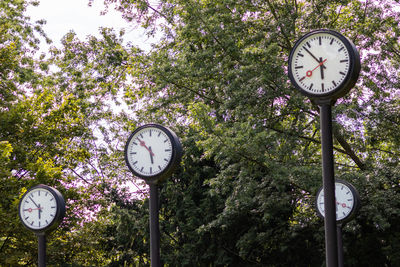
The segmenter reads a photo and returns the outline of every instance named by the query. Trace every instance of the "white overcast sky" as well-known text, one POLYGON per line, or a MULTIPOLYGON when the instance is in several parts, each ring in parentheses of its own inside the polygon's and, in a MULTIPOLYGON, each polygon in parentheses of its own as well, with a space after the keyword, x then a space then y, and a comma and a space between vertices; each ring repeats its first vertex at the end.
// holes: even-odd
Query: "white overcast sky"
POLYGON ((100 15, 100 11, 104 10, 103 0, 95 0, 92 7, 88 6, 88 0, 40 0, 40 5, 36 7, 29 6, 26 13, 34 21, 44 19, 48 22, 44 27, 44 31, 53 41, 53 45, 58 45, 62 37, 67 33, 72 30, 77 34, 79 38, 83 40, 88 35, 92 35, 99 36, 99 27, 113 27, 118 33, 120 29, 124 28, 126 33, 124 37, 125 42, 129 42, 146 50, 150 48, 152 40, 147 37, 142 29, 133 23, 128 23, 122 19, 121 14, 110 7, 107 15, 100 15))

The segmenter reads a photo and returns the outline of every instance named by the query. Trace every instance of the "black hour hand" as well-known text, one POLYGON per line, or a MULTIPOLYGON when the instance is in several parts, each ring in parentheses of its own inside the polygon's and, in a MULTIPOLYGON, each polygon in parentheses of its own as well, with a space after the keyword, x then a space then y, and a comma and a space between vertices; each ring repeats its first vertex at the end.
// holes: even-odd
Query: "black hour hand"
POLYGON ((323 81, 324 77, 324 70, 322 69, 326 68, 323 63, 323 60, 321 56, 319 62, 321 64, 322 64, 320 68, 321 78, 323 81))
POLYGON ((154 153, 152 151, 151 147, 149 147, 149 151, 150 155, 151 163, 154 164, 154 160, 153 157, 154 153))

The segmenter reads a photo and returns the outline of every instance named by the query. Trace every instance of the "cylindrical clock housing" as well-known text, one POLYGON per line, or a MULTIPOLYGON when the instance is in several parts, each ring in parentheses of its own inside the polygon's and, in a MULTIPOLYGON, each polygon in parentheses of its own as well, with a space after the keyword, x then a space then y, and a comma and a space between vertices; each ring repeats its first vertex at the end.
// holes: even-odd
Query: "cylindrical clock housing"
POLYGON ((324 29, 320 29, 309 33, 300 38, 295 44, 289 56, 289 65, 288 72, 291 83, 303 94, 316 100, 335 100, 347 94, 357 81, 360 71, 360 57, 356 47, 349 39, 336 31, 324 29))
POLYGON ((40 184, 29 189, 22 197, 18 209, 19 216, 23 225, 28 229, 38 234, 52 231, 62 220, 65 214, 65 202, 61 193, 56 189, 46 185, 40 184))
POLYGON ((161 125, 152 123, 141 126, 132 132, 127 141, 124 153, 126 162, 129 169, 134 175, 143 179, 149 184, 156 184, 161 182, 170 176, 175 168, 179 165, 182 154, 182 147, 179 139, 175 133, 168 128, 161 125))
MULTIPOLYGON (((353 219, 355 215, 359 209, 361 205, 360 198, 358 193, 354 186, 347 182, 346 181, 337 179, 335 182, 335 190, 336 212, 336 220, 337 224, 343 224, 353 219)), ((324 192, 322 186, 318 191, 316 197, 315 204, 317 213, 319 217, 323 218, 325 217, 324 196, 324 192)))

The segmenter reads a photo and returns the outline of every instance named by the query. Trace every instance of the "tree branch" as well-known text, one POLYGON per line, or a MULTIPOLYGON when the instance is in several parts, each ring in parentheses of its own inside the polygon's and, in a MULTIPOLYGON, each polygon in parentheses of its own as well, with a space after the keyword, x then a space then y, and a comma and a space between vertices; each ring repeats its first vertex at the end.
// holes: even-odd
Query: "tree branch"
MULTIPOLYGON (((318 139, 317 139, 310 137, 294 133, 287 131, 282 130, 272 127, 268 127, 268 129, 278 132, 282 134, 286 134, 287 135, 296 137, 307 140, 311 142, 320 144, 322 142, 318 139)), ((337 151, 345 154, 349 154, 344 150, 334 146, 333 148, 337 151)))
POLYGON ((344 149, 344 153, 348 155, 355 163, 361 170, 366 170, 366 166, 365 165, 362 161, 355 153, 352 149, 350 145, 340 133, 337 125, 336 124, 333 128, 333 134, 336 139, 342 147, 344 149))

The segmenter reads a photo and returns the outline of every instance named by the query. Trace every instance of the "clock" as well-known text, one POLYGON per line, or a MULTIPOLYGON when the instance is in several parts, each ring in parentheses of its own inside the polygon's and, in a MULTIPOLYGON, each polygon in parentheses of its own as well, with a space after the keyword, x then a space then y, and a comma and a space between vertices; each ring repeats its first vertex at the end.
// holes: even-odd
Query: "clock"
MULTIPOLYGON (((336 180, 335 185, 335 190, 336 212, 336 221, 339 223, 343 223, 348 221, 352 219, 360 207, 360 199, 357 190, 349 183, 345 181, 341 180, 336 180)), ((324 198, 324 191, 322 186, 317 193, 316 202, 317 212, 320 217, 324 217, 325 213, 324 198)))
POLYGON ((43 233, 48 232, 54 228, 63 218, 65 214, 65 202, 63 197, 59 191, 51 187, 40 184, 29 189, 22 197, 19 204, 19 217, 24 226, 30 230, 39 233, 43 233))
POLYGON ((321 98, 334 100, 346 94, 355 84, 358 78, 360 71, 360 56, 354 44, 348 39, 336 31, 331 30, 321 29, 309 33, 300 38, 295 44, 290 54, 289 59, 288 73, 291 82, 300 92, 309 97, 314 98, 321 98))
POLYGON ((136 129, 130 136, 127 141, 125 148, 125 159, 128 167, 134 175, 143 179, 148 183, 157 183, 168 177, 179 163, 182 155, 182 149, 180 141, 174 132, 168 128, 158 124, 146 124, 136 129))

